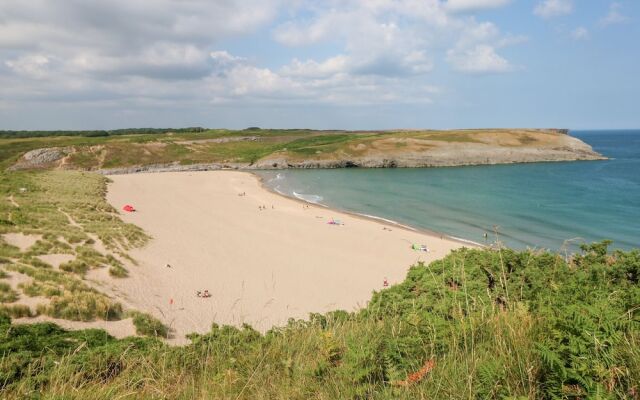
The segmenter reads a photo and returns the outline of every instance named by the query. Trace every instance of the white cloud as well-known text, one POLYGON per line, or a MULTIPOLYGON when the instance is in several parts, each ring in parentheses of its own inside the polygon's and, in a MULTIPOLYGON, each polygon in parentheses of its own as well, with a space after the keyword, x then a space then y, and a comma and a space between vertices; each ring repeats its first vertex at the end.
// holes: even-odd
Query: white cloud
POLYGON ((628 22, 629 18, 621 13, 621 9, 622 7, 620 3, 612 2, 609 7, 608 14, 599 21, 600 26, 606 26, 623 23, 628 22))
POLYGON ((285 103, 294 101, 298 104, 317 103, 332 105, 366 105, 392 103, 396 104, 409 103, 430 103, 431 97, 439 92, 439 88, 424 84, 409 86, 404 81, 394 78, 369 75, 354 75, 344 72, 346 60, 341 57, 335 57, 319 63, 310 60, 302 62, 296 60, 279 71, 257 67, 243 62, 230 65, 223 73, 210 76, 206 81, 206 87, 215 95, 210 101, 215 104, 232 104, 249 100, 260 103, 285 103))
POLYGON ((41 54, 29 54, 31 55, 26 55, 13 60, 9 60, 5 62, 5 65, 11 69, 14 73, 32 78, 39 79, 46 77, 48 74, 51 63, 49 57, 41 54))
POLYGON ((325 61, 319 62, 312 60, 301 61, 295 58, 290 64, 283 67, 282 70, 283 74, 290 76, 316 78, 321 78, 330 76, 348 71, 351 61, 348 56, 339 55, 326 59, 325 61))
POLYGON ((450 11, 455 12, 459 12, 472 11, 486 9, 497 8, 505 6, 509 4, 512 0, 447 0, 445 4, 445 8, 450 11))
POLYGON ((538 16, 547 19, 567 15, 573 12, 573 0, 544 0, 539 2, 534 9, 534 14, 538 16))
POLYGON ((507 60, 496 53, 494 48, 488 45, 480 44, 471 48, 463 49, 455 49, 449 50, 447 56, 448 60, 456 70, 469 73, 476 73, 480 74, 493 73, 500 73, 512 71, 513 67, 507 60))
POLYGON ((517 44, 527 39, 521 36, 502 35, 495 24, 488 22, 478 22, 475 18, 456 15, 449 12, 505 6, 509 1, 502 0, 451 0, 444 2, 437 0, 376 0, 344 0, 339 8, 331 0, 324 6, 310 7, 306 19, 286 21, 275 29, 274 38, 282 44, 293 47, 313 44, 343 42, 346 50, 343 54, 320 61, 314 60, 298 61, 284 70, 288 73, 317 75, 338 67, 342 73, 359 74, 374 74, 386 76, 402 76, 427 73, 434 68, 436 55, 441 48, 452 47, 445 59, 455 66, 464 65, 463 60, 471 57, 477 61, 483 56, 482 66, 475 67, 454 68, 461 72, 477 72, 481 69, 491 72, 504 72, 512 69, 508 61, 494 52, 496 48, 517 44), (486 49, 492 49, 491 58, 486 49))
POLYGON ((522 42, 523 37, 503 34, 496 25, 458 12, 504 6, 509 0, 330 0, 320 2, 309 0, 96 0, 89 2, 81 0, 29 0, 3 0, 0 8, 0 103, 38 102, 107 104, 128 109, 162 107, 174 104, 286 103, 361 104, 401 103, 428 103, 445 90, 430 85, 430 72, 435 68, 451 68, 462 73, 506 72, 513 69, 512 64, 498 53, 500 48, 522 42), (266 68, 264 59, 245 58, 221 48, 222 39, 250 34, 281 20, 271 29, 273 42, 269 46, 285 45, 294 56, 301 46, 304 56, 279 59, 266 68), (330 52, 314 58, 313 44, 322 43, 330 52), (290 6, 285 14, 279 12, 285 4, 290 6))
POLYGON ((576 40, 581 40, 588 39, 589 37, 589 32, 586 28, 582 27, 577 27, 579 28, 574 29, 571 33, 572 38, 576 40))
POLYGON ((454 47, 447 51, 446 59, 456 71, 473 74, 505 73, 515 70, 515 67, 506 59, 498 54, 496 49, 514 45, 524 42, 528 38, 521 36, 502 36, 499 30, 495 24, 487 22, 466 26, 462 31, 458 40, 454 47))

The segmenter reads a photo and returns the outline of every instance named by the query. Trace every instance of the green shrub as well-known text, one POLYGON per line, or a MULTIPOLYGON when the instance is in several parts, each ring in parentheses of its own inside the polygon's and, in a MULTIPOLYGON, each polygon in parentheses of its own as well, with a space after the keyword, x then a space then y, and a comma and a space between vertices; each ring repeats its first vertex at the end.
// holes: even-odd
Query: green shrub
POLYGON ((29 283, 22 283, 17 286, 22 289, 23 293, 29 297, 42 296, 49 298, 53 296, 61 296, 63 291, 58 285, 54 285, 48 282, 42 282, 34 281, 29 283))
POLYGON ((138 312, 131 312, 129 313, 133 318, 133 323, 136 329, 136 333, 140 335, 146 336, 159 337, 168 337, 169 330, 162 322, 151 316, 147 314, 138 312))
POLYGON ((118 303, 113 302, 105 296, 96 292, 87 291, 85 292, 73 292, 65 291, 61 295, 51 297, 50 303, 46 305, 42 304, 37 307, 37 311, 42 314, 48 315, 53 317, 79 321, 92 321, 96 319, 111 320, 119 320, 123 314, 122 306, 118 303))
POLYGON ((18 294, 12 289, 10 285, 2 282, 0 282, 0 303, 9 303, 18 300, 18 294))
POLYGON ((75 259, 77 260, 72 260, 62 264, 60 264, 59 268, 64 271, 69 272, 75 273, 80 275, 84 275, 90 268, 86 262, 75 259))
POLYGON ((128 272, 124 267, 118 266, 116 267, 110 267, 109 270, 109 274, 114 277, 119 278, 124 278, 128 277, 128 272))
POLYGON ((0 315, 9 316, 15 318, 32 317, 33 315, 32 311, 28 306, 20 304, 16 304, 12 305, 0 305, 0 315))

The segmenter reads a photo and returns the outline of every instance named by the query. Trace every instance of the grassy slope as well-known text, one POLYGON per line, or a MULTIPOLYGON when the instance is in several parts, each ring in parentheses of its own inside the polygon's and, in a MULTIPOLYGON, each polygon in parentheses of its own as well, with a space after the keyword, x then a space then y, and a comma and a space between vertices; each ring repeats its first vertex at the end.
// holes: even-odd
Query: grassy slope
POLYGON ((0 173, 0 234, 13 233, 39 235, 40 239, 25 252, 0 239, 0 270, 4 274, 21 274, 32 279, 19 285, 20 292, 25 296, 44 296, 50 300, 48 305, 32 309, 17 307, 9 301, 0 302, 0 310, 6 310, 15 316, 41 314, 73 320, 118 319, 122 317, 122 307, 86 284, 82 278, 89 269, 108 268, 114 275, 126 273, 120 260, 127 258, 126 249, 146 243, 147 237, 138 227, 123 223, 104 198, 106 187, 106 178, 88 173, 66 172, 25 173, 0 173), (70 254, 74 259, 55 268, 40 260, 38 256, 49 254, 70 254), (101 241, 108 251, 103 254, 95 248, 96 241, 101 241))
POLYGON ((4 167, 11 165, 26 151, 46 147, 73 147, 76 151, 66 161, 66 166, 82 169, 110 168, 176 162, 183 164, 232 162, 239 163, 253 163, 266 156, 279 156, 294 160, 307 160, 361 156, 366 152, 381 149, 396 151, 419 144, 416 149, 448 143, 471 143, 486 142, 496 144, 498 136, 502 146, 532 146, 545 143, 549 138, 559 133, 542 133, 529 130, 490 130, 367 132, 292 130, 268 130, 255 129, 243 131, 211 130, 196 132, 138 134, 97 137, 60 136, 36 138, 0 139, 0 159, 4 167), (256 137, 256 141, 231 141, 224 143, 213 143, 210 139, 233 138, 256 137))
POLYGON ((14 326, 0 322, 0 383, 7 397, 22 398, 39 392, 43 398, 196 398, 297 399, 374 398, 397 399, 434 398, 637 398, 640 379, 640 286, 640 252, 607 254, 605 245, 594 245, 569 265, 557 255, 529 252, 461 250, 429 265, 415 265, 403 283, 375 294, 368 307, 357 313, 336 312, 325 315, 312 315, 310 321, 290 321, 289 326, 261 335, 249 328, 213 327, 208 335, 193 335, 193 345, 172 349, 153 339, 114 340, 97 331, 65 332, 49 324, 14 326), (414 375, 407 386, 406 378, 431 359, 436 366, 422 379, 414 375))

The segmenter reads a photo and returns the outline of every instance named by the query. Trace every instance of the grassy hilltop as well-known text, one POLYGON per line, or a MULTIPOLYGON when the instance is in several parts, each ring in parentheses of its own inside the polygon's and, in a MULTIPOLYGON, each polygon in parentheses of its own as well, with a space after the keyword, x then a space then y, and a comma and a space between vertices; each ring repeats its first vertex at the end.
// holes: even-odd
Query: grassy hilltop
POLYGON ((229 166, 244 168, 329 168, 351 166, 376 167, 412 167, 594 159, 603 158, 586 144, 560 130, 510 129, 460 130, 446 131, 422 130, 400 131, 342 131, 278 130, 251 128, 239 131, 193 128, 181 130, 133 131, 48 132, 53 136, 43 137, 47 132, 17 132, 0 134, 0 158, 20 169, 37 169, 48 168, 89 170, 126 168, 154 165, 166 165, 187 166, 197 164, 214 164, 218 167, 229 166), (21 157, 27 151, 47 148, 54 150, 40 154, 28 153, 26 157, 21 157))
MULTIPOLYGON (((165 345, 160 338, 171 333, 158 320, 128 308, 94 287, 88 277, 97 272, 127 280, 128 250, 145 244, 150 238, 138 227, 123 223, 104 197, 108 178, 90 172, 59 170, 67 167, 105 168, 137 163, 129 149, 148 146, 188 150, 189 144, 172 143, 256 135, 263 139, 197 143, 206 148, 222 145, 228 150, 204 151, 207 157, 263 157, 258 149, 284 131, 261 131, 260 133, 214 131, 173 134, 156 132, 132 136, 67 137, 0 139, 0 398, 112 399, 112 398, 227 399, 640 399, 640 250, 608 252, 606 242, 583 246, 581 254, 566 258, 549 252, 463 249, 429 265, 413 265, 403 283, 373 294, 366 308, 354 313, 313 314, 305 321, 291 320, 288 325, 261 334, 249 327, 212 326, 210 333, 190 335, 192 343, 184 348, 165 345), (65 157, 74 157, 97 145, 122 151, 104 158, 67 158, 64 165, 53 164, 32 171, 4 171, 27 151, 44 147, 74 147, 65 157), (66 331, 52 323, 17 324, 36 315, 75 321, 131 319, 139 336, 117 340, 101 330, 66 331), (48 261, 52 255, 64 255, 66 261, 56 268, 48 261), (32 239, 28 246, 18 247, 10 237, 27 237, 32 239)), ((296 131, 285 150, 313 153, 345 142, 326 143, 325 134, 306 136, 296 131)), ((199 162, 197 151, 152 154, 148 162, 175 160, 175 154, 183 154, 184 162, 199 162)), ((347 133, 363 141, 369 133, 347 133)))

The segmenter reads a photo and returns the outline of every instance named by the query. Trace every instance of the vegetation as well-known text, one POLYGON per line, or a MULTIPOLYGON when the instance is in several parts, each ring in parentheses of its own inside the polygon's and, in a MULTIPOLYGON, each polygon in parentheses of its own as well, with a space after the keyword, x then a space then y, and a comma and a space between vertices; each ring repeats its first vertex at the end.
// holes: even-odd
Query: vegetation
POLYGON ((89 170, 128 167, 144 165, 178 163, 184 165, 198 163, 239 164, 253 164, 264 158, 279 158, 293 161, 310 160, 320 160, 378 154, 382 151, 388 154, 399 151, 419 151, 444 143, 494 143, 497 137, 505 138, 503 146, 535 145, 549 137, 545 132, 526 130, 388 131, 316 131, 304 129, 262 129, 254 127, 238 131, 219 129, 188 128, 182 129, 132 129, 109 131, 0 132, 0 166, 8 167, 15 164, 23 154, 30 150, 55 147, 66 150, 62 158, 43 164, 24 162, 19 165, 24 169, 55 168, 59 167, 89 170))
MULTIPOLYGON (((121 260, 129 259, 126 250, 144 244, 148 238, 138 227, 121 222, 115 211, 104 199, 107 179, 98 175, 74 172, 51 172, 41 173, 21 172, 6 172, 1 174, 0 193, 4 201, 0 202, 0 253, 3 269, 2 276, 6 278, 7 272, 23 277, 23 282, 17 287, 26 297, 41 296, 49 299, 34 310, 23 304, 14 304, 4 310, 15 317, 41 313, 52 317, 83 321, 120 319, 123 315, 122 306, 83 282, 82 278, 89 271, 100 268, 109 268, 111 275, 126 276, 126 270, 121 260), (7 242, 3 236, 8 233, 22 233, 38 239, 34 244, 23 251, 7 242), (55 269, 37 257, 49 254, 67 254, 75 257, 55 269)), ((14 289, 5 290, 6 283, 0 283, 0 302, 17 301, 17 294, 14 289)))
POLYGON ((178 133, 185 133, 202 132, 206 129, 199 127, 191 127, 189 128, 147 128, 107 130, 70 130, 48 131, 14 131, 8 130, 0 131, 0 138, 22 138, 45 137, 68 136, 98 137, 127 135, 140 134, 155 134, 178 133))
MULTIPOLYGON (((513 399, 598 398, 638 398, 640 377, 640 251, 608 253, 606 242, 583 246, 583 253, 568 261, 553 253, 527 251, 462 249, 428 265, 419 264, 411 268, 405 282, 374 294, 367 308, 355 313, 337 311, 323 315, 312 314, 307 321, 291 320, 288 325, 262 334, 248 327, 212 326, 210 333, 190 335, 191 345, 172 348, 153 338, 116 340, 99 331, 66 332, 50 324, 12 326, 6 317, 0 323, 0 389, 6 398, 25 398, 39 392, 43 398, 252 398, 322 399, 509 398, 513 399)), ((140 332, 161 336, 165 334, 150 318, 141 317, 136 324, 140 332)))
POLYGON ((0 318, 3 316, 17 318, 30 317, 34 316, 31 310, 28 306, 20 304, 10 304, 8 305, 0 304, 0 318))
POLYGON ((13 290, 9 284, 2 282, 0 282, 0 303, 8 303, 16 301, 18 298, 18 294, 13 290))
MULTIPOLYGON (((136 268, 126 252, 147 242, 148 236, 137 227, 123 223, 105 199, 107 178, 99 175, 68 171, 0 172, 0 246, 0 279, 20 278, 17 287, 0 281, 0 398, 84 399, 88 398, 337 399, 411 399, 426 398, 587 399, 640 398, 640 250, 608 252, 607 242, 582 246, 582 253, 568 259, 549 252, 462 249, 430 264, 412 266, 404 282, 374 294, 366 308, 352 314, 344 311, 310 315, 307 320, 290 320, 287 325, 262 334, 249 327, 213 326, 207 334, 190 334, 191 345, 171 348, 160 339, 169 336, 169 329, 153 317, 128 309, 91 287, 84 277, 105 267, 112 276, 125 278, 128 268, 136 268), (39 314, 76 321, 114 320, 131 316, 139 337, 117 340, 101 330, 66 331, 51 323, 21 325, 12 320, 39 314), (20 233, 35 241, 26 248, 12 245, 8 235, 20 233), (54 268, 43 255, 70 255, 72 259, 54 268), (42 296, 46 301, 33 309, 20 302, 22 297, 42 296)), ((478 141, 477 131, 445 132, 313 132, 302 130, 264 130, 254 127, 244 131, 219 130, 120 134, 18 138, 0 139, 0 167, 5 169, 30 149, 51 146, 74 148, 65 162, 74 167, 97 168, 152 162, 252 162, 270 154, 320 158, 329 153, 359 154, 363 146, 409 146, 415 140, 478 141)))
POLYGON ((133 323, 136 329, 136 333, 143 336, 160 337, 167 338, 169 333, 169 329, 163 324, 158 320, 147 314, 141 313, 136 311, 132 311, 128 313, 133 319, 133 323))

